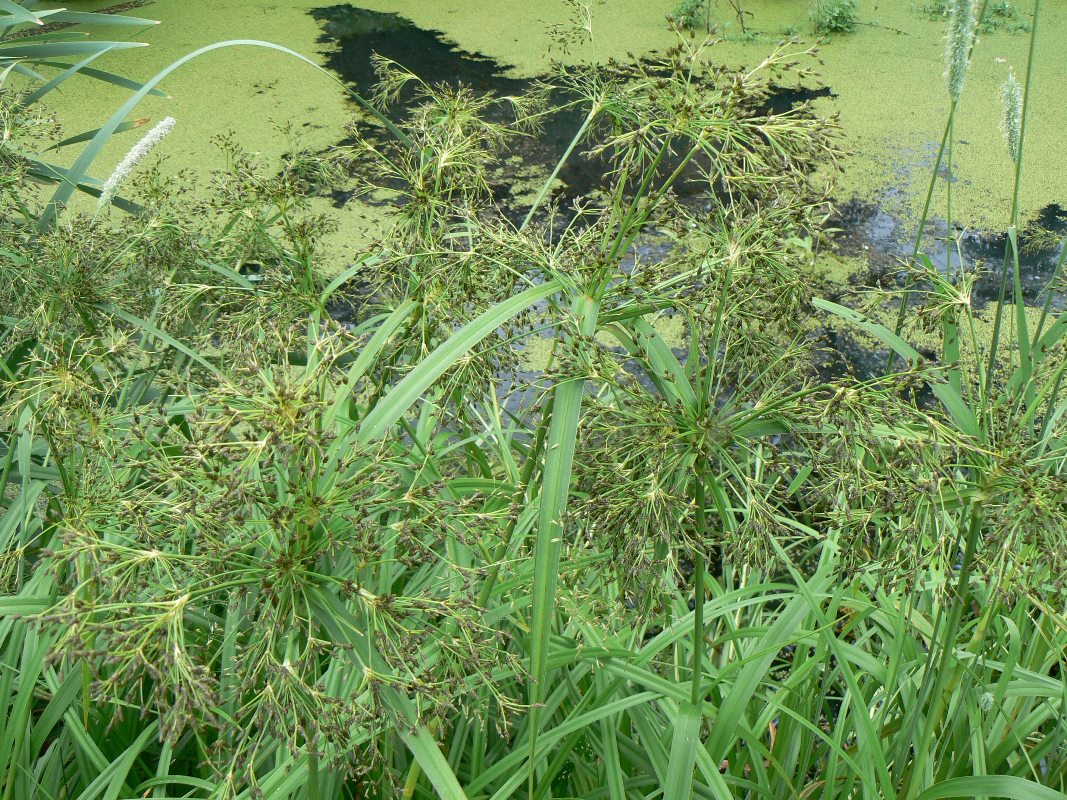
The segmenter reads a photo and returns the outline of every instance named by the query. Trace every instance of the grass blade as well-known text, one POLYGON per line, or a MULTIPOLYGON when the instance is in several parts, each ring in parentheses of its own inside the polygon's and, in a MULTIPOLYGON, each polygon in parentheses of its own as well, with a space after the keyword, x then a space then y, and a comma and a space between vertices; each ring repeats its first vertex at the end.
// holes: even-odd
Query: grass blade
POLYGON ((1010 800, 1067 800, 1067 795, 1050 788, 1022 778, 1011 776, 966 776, 948 780, 930 787, 919 794, 916 800, 941 800, 945 798, 964 798, 991 797, 1006 798, 1010 800))
MULTIPOLYGON (((531 612, 529 658, 530 678, 528 696, 530 706, 529 779, 531 794, 535 783, 536 751, 540 720, 540 706, 547 683, 549 638, 556 615, 556 595, 559 565, 577 432, 585 386, 584 380, 577 379, 557 386, 554 391, 553 408, 546 448, 545 463, 541 489, 538 528, 534 545, 533 599, 531 612)), ((590 336, 595 332, 600 303, 583 294, 574 301, 573 307, 581 335, 590 336)))
MULTIPOLYGON (((881 341, 895 353, 914 365, 920 363, 922 359, 918 351, 900 337, 884 326, 870 321, 858 312, 835 303, 821 299, 816 299, 812 301, 816 307, 831 313, 854 324, 881 341)), ((978 424, 974 414, 951 385, 934 381, 928 381, 931 390, 939 399, 964 433, 974 436, 979 434, 978 424)))
MULTIPOLYGON (((309 58, 283 46, 258 40, 235 39, 218 42, 198 49, 173 62, 150 79, 116 111, 85 148, 70 168, 71 181, 58 187, 38 220, 37 229, 42 232, 49 230, 54 226, 60 209, 68 202, 73 193, 73 185, 81 180, 118 126, 122 124, 144 97, 148 94, 166 77, 186 64, 208 53, 225 48, 248 46, 265 48, 283 53, 304 62, 340 85, 370 113, 387 127, 394 136, 406 142, 409 138, 402 132, 372 104, 351 90, 336 76, 309 58)), ((0 48, 0 59, 12 51, 0 48)), ((55 55, 55 51, 48 51, 47 56, 55 55)), ((72 46, 89 47, 87 43, 72 46)), ((132 46, 139 46, 132 43, 123 43, 132 46)))
POLYGON ((5 12, 12 17, 14 22, 30 23, 38 25, 43 25, 44 23, 40 17, 12 0, 0 0, 0 10, 5 12))
POLYGON ((692 795, 693 770, 695 765, 702 719, 702 706, 689 703, 679 705, 678 715, 674 722, 674 731, 664 790, 664 800, 688 800, 692 795))
POLYGON ((533 304, 550 296, 560 290, 557 281, 550 281, 521 292, 484 312, 450 337, 421 362, 381 399, 363 421, 357 439, 363 444, 381 437, 423 394, 431 385, 466 353, 501 325, 533 304))

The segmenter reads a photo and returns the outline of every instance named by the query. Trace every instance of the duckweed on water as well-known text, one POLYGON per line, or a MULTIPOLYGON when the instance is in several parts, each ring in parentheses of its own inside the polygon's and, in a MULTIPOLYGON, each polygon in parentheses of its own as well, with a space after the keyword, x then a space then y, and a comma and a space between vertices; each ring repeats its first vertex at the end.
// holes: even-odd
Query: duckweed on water
MULTIPOLYGON (((907 225, 917 218, 948 99, 940 89, 943 26, 911 2, 859 4, 857 31, 834 39, 820 52, 822 80, 833 89, 834 98, 819 101, 824 110, 840 112, 850 154, 837 181, 840 199, 855 197, 882 204, 907 225)), ((277 57, 244 50, 214 55, 175 74, 165 85, 174 99, 146 102, 145 112, 159 118, 169 113, 183 121, 168 150, 172 170, 192 166, 204 142, 221 129, 232 128, 246 137, 250 150, 279 153, 285 141, 271 126, 299 118, 301 135, 312 148, 340 141, 348 111, 339 90, 277 57), (203 114, 200 97, 227 97, 210 115, 203 114)), ((1027 37, 1000 30, 981 35, 968 79, 970 86, 958 109, 954 204, 956 220, 970 229, 999 230, 1006 222, 994 211, 1010 198, 1012 166, 998 145, 999 89, 1010 67, 1020 70, 1026 62, 1027 37)), ((152 45, 129 55, 130 73, 145 76, 196 46, 227 37, 265 38, 326 58, 332 46, 310 12, 321 3, 297 0, 264 10, 255 0, 241 0, 223 5, 195 0, 159 0, 146 7, 165 24, 135 37, 152 45)), ((360 7, 403 15, 421 28, 440 31, 463 50, 492 58, 517 77, 543 74, 550 45, 546 24, 567 21, 571 7, 562 0, 541 3, 419 0, 362 0, 360 7)), ((1067 205, 1059 175, 1067 173, 1067 150, 1059 145, 1059 88, 1067 83, 1067 64, 1052 46, 1039 48, 1027 149, 1035 165, 1021 189, 1024 220, 1051 204, 1067 205)), ((664 19, 673 6, 669 1, 613 0, 608 5, 593 4, 594 45, 560 58, 621 58, 664 50, 672 41, 664 19)), ((806 18, 809 0, 748 0, 744 3, 756 41, 738 40, 736 20, 726 7, 715 12, 726 41, 717 46, 716 57, 731 65, 754 64, 771 44, 806 18)), ((99 125, 100 109, 114 108, 123 92, 87 81, 64 99, 59 110, 69 131, 99 125)), ((1067 8, 1057 2, 1046 7, 1043 25, 1049 42, 1067 35, 1067 8)), ((358 218, 341 214, 344 231, 359 229, 358 218)), ((113 162, 122 157, 121 142, 107 152, 113 162)), ((100 7, 106 3, 75 0, 77 8, 100 7)))

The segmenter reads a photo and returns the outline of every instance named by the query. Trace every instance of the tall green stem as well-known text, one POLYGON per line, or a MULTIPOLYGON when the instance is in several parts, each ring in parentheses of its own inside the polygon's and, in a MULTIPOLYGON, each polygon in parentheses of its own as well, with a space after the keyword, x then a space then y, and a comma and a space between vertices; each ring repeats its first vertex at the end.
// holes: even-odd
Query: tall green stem
MULTIPOLYGON (((914 265, 920 252, 934 192, 939 175, 940 167, 946 153, 954 128, 954 119, 959 97, 950 97, 950 105, 937 156, 932 169, 911 255, 910 263, 914 265)), ((894 329, 894 333, 899 336, 903 328, 909 298, 916 280, 909 275, 902 294, 894 329)), ((979 26, 986 15, 989 0, 984 0, 977 17, 979 26)), ((887 362, 887 371, 892 370, 897 356, 891 349, 887 362)), ((974 43, 972 42, 968 55, 973 51, 974 43)))
MULTIPOLYGON (((947 121, 942 136, 938 152, 928 184, 923 208, 918 223, 917 231, 909 263, 914 265, 922 248, 922 243, 941 164, 944 159, 948 143, 953 127, 953 122, 957 104, 957 100, 951 100, 947 121)), ((899 336, 903 328, 910 294, 915 284, 915 277, 908 275, 899 305, 897 318, 894 327, 894 334, 899 336)), ((897 357, 895 351, 890 350, 886 370, 891 371, 897 357)))
MULTIPOLYGON (((585 379, 577 378, 557 385, 553 391, 553 408, 550 421, 540 497, 537 535, 534 544, 534 580, 530 630, 528 699, 530 707, 528 781, 529 797, 534 798, 536 788, 537 742, 541 720, 540 709, 547 683, 549 638, 556 616, 556 592, 575 447, 585 387, 585 379)), ((572 312, 578 323, 578 337, 591 337, 595 334, 600 310, 600 299, 583 294, 575 298, 572 304, 572 312)))
POLYGON ((697 470, 695 494, 697 530, 699 542, 694 565, 694 611, 693 634, 693 661, 690 700, 695 707, 702 701, 701 681, 706 645, 704 625, 704 618, 706 566, 703 548, 707 540, 706 502, 703 470, 697 470))
MULTIPOLYGON (((1025 137, 1031 93, 1030 92, 1036 46, 1036 38, 1040 9, 1040 0, 1035 0, 1032 27, 1030 37, 1027 66, 1023 89, 1023 102, 1020 122, 1019 145, 1015 163, 1014 182, 1009 230, 1013 232, 1018 228, 1019 205, 1025 137)), ((1009 269, 1013 262, 1016 278, 1018 278, 1018 253, 1010 235, 1005 247, 1001 277, 988 358, 986 377, 986 395, 991 394, 999 342, 1009 269)), ((1021 305, 1021 298, 1016 296, 1016 302, 1021 305)), ((1017 289, 1020 281, 1016 279, 1017 289)))

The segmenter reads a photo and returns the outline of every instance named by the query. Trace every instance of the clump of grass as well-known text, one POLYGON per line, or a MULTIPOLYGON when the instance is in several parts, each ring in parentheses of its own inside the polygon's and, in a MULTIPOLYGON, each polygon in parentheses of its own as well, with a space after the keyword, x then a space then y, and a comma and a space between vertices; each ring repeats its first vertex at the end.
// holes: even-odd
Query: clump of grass
POLYGON ((708 0, 680 0, 671 11, 670 16, 679 27, 690 30, 705 27, 708 19, 708 0))
POLYGON ((817 33, 849 33, 855 30, 858 23, 857 12, 857 0, 817 0, 811 14, 814 27, 817 33))

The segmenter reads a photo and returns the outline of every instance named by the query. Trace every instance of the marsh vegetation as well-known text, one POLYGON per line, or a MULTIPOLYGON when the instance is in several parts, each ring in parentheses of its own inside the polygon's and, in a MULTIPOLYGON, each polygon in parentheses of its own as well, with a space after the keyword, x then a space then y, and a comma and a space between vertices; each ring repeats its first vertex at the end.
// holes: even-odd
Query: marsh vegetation
MULTIPOLYGON (((373 85, 357 86, 277 43, 228 39, 190 53, 142 84, 92 62, 131 45, 55 25, 146 26, 151 21, 0 0, 0 788, 4 800, 76 798, 656 798, 1067 798, 1064 575, 1059 559, 1067 543, 1067 344, 1062 245, 1028 229, 1021 208, 1036 50, 1046 46, 1038 0, 1027 14, 1028 54, 1002 88, 1003 158, 1013 181, 996 258, 973 263, 952 220, 961 102, 983 26, 1002 4, 947 0, 944 132, 909 253, 860 293, 812 279, 815 252, 832 247, 835 165, 845 156, 841 124, 801 96, 775 103, 781 88, 812 81, 819 47, 786 40, 750 68, 724 66, 715 40, 677 29, 670 49, 629 63, 577 58, 504 94, 415 72, 390 53, 373 55, 373 85), (355 116, 341 145, 309 147, 293 119, 279 159, 251 151, 237 135, 219 131, 199 175, 157 161, 183 120, 138 117, 139 104, 191 61, 240 48, 286 56, 292 69, 344 88, 355 116), (60 130, 58 88, 107 81, 130 95, 88 132, 60 130), (376 222, 341 268, 324 270, 323 243, 338 230, 323 201, 370 202, 376 222), (829 347, 845 336, 871 356, 862 371, 829 347), (1025 244, 1053 255, 1039 282, 1026 273, 1025 244), (125 155, 104 175, 99 155, 119 141, 125 155), (564 180, 578 163, 597 183, 564 180), (521 166, 524 191, 501 189, 521 166)), ((579 54, 596 43, 588 5, 575 2, 553 30, 559 45, 579 54)))

